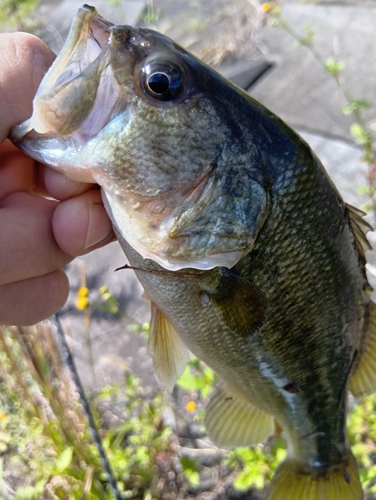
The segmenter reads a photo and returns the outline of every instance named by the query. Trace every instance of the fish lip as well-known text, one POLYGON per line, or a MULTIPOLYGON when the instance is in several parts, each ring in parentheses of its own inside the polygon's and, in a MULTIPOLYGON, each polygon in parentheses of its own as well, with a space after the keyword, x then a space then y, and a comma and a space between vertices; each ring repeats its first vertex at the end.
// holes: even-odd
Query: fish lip
MULTIPOLYGON (((88 59, 85 63, 81 58, 78 65, 81 72, 95 60, 106 48, 110 35, 110 28, 115 25, 99 15, 95 8, 85 5, 79 8, 74 15, 69 33, 65 42, 56 59, 41 84, 36 94, 36 98, 57 86, 61 84, 60 80, 68 62, 73 55, 77 52, 81 52, 80 43, 83 42, 84 48, 83 52, 88 59), (97 54, 88 54, 88 50, 86 45, 88 40, 93 40, 100 50, 97 54)), ((76 73, 72 72, 71 78, 75 77, 76 73)))

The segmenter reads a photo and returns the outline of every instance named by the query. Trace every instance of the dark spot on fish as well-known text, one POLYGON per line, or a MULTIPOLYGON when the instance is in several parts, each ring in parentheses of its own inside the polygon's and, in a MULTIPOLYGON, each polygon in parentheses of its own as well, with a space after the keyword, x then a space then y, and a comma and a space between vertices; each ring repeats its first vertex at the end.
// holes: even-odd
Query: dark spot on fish
POLYGON ((344 478, 349 485, 351 481, 351 477, 347 470, 345 470, 343 474, 344 478))
POLYGON ((316 400, 312 400, 309 405, 308 408, 308 414, 311 415, 315 415, 320 409, 318 405, 316 400))
POLYGON ((299 388, 295 383, 292 382, 287 384, 283 387, 283 391, 284 390, 292 394, 294 394, 298 393, 300 389, 299 388))

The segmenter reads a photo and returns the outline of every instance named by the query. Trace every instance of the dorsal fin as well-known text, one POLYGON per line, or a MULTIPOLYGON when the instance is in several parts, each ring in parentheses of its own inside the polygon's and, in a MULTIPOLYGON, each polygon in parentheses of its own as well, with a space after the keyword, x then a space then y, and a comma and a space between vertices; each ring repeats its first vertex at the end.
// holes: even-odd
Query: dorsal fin
POLYGON ((185 366, 190 358, 189 352, 185 345, 171 324, 157 307, 154 303, 152 303, 151 312, 151 317, 149 343, 149 352, 153 357, 154 369, 157 376, 161 383, 167 387, 171 391, 178 377, 184 372, 185 366))
POLYGON ((346 204, 346 206, 348 213, 351 227, 353 231, 355 238, 356 246, 362 261, 365 265, 366 260, 365 257, 365 251, 373 249, 369 242, 366 236, 367 232, 373 229, 371 225, 366 221, 364 220, 365 212, 362 211, 352 206, 353 205, 346 204))
POLYGON ((376 392, 376 305, 371 301, 370 308, 370 313, 369 324, 367 334, 365 339, 366 345, 360 359, 359 365, 350 381, 350 389, 355 397, 364 397, 376 392))
POLYGON ((269 435, 273 434, 274 430, 274 419, 271 415, 254 405, 237 391, 228 385, 225 385, 217 389, 211 398, 207 408, 204 424, 211 440, 219 447, 228 448, 255 445, 265 441, 269 435))

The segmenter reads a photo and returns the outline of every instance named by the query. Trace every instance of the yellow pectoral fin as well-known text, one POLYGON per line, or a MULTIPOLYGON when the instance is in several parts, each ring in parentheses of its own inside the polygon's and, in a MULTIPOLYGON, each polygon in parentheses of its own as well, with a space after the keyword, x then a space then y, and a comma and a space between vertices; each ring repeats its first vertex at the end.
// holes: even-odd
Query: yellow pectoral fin
POLYGON ((350 453, 349 459, 322 477, 318 477, 314 475, 315 471, 305 471, 304 473, 299 471, 299 464, 290 460, 286 460, 278 468, 273 479, 267 500, 359 500, 363 499, 363 493, 359 478, 357 465, 354 456, 350 453))
POLYGON ((177 379, 184 371, 186 363, 189 361, 190 357, 188 350, 171 324, 156 306, 152 302, 152 312, 150 328, 149 345, 149 351, 153 357, 154 369, 159 380, 171 391, 177 379))
POLYGON ((269 435, 273 434, 274 430, 274 420, 272 416, 255 406, 236 391, 228 386, 216 390, 209 403, 206 412, 204 424, 211 440, 219 447, 226 448, 254 445, 265 441, 269 435))
POLYGON ((370 316, 367 340, 366 338, 367 345, 364 352, 362 353, 360 363, 355 373, 350 382, 350 389, 355 397, 364 397, 376 392, 376 305, 371 302, 370 311, 370 316))

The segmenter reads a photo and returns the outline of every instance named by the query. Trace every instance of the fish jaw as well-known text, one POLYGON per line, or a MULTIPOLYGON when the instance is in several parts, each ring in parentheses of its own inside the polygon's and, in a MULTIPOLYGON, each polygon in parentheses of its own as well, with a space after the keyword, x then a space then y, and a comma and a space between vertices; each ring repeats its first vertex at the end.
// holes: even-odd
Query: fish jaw
POLYGON ((33 102, 33 114, 29 119, 13 128, 9 138, 21 149, 34 158, 62 172, 70 179, 85 182, 98 182, 98 160, 88 145, 111 120, 121 114, 125 123, 128 119, 126 111, 127 107, 128 95, 118 84, 111 65, 111 46, 110 41, 113 24, 101 17, 94 8, 85 5, 76 12, 65 44, 51 67, 41 82, 33 102))
POLYGON ((40 134, 53 133, 65 136, 70 134, 78 129, 91 110, 95 100, 99 84, 98 79, 106 63, 110 33, 109 29, 112 25, 99 16, 94 8, 84 6, 78 10, 73 20, 68 37, 59 55, 41 82, 33 102, 33 114, 31 118, 13 128, 11 138, 14 142, 21 139, 32 130, 40 134))

